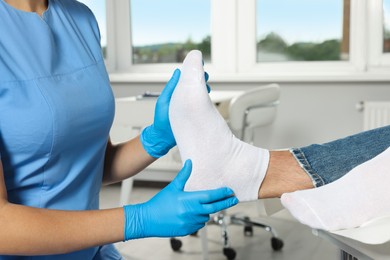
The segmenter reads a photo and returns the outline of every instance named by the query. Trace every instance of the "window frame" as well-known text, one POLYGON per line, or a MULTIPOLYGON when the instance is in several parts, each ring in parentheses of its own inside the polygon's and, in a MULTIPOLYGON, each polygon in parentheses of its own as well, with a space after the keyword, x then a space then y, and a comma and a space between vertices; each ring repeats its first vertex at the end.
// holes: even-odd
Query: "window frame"
POLYGON ((369 55, 369 59, 368 63, 371 70, 380 70, 384 66, 390 66, 390 53, 383 53, 383 44, 384 40, 383 33, 383 19, 384 21, 383 12, 383 0, 370 0, 368 4, 368 12, 369 16, 368 25, 368 29, 369 35, 368 35, 370 50, 369 55))
MULTIPOLYGON (((383 0, 351 0, 349 61, 312 61, 257 63, 256 58, 256 0, 211 0, 211 32, 212 36, 211 51, 212 64, 204 64, 213 81, 239 82, 276 81, 280 82, 287 81, 293 82, 320 81, 390 81, 390 73, 387 73, 390 67, 390 55, 379 48, 383 45, 383 16, 377 14, 382 12, 383 0)), ((181 65, 176 63, 162 64, 132 64, 130 0, 116 0, 114 1, 106 1, 107 13, 107 64, 111 80, 121 82, 129 81, 150 82, 165 81, 168 74, 181 65)))
POLYGON ((239 72, 246 73, 255 73, 261 75, 279 75, 282 70, 285 76, 293 76, 305 78, 315 75, 319 77, 325 77, 329 75, 337 76, 354 74, 358 71, 362 72, 366 70, 364 52, 358 51, 365 48, 365 31, 355 29, 364 27, 365 8, 363 1, 357 0, 351 0, 350 43, 349 61, 313 61, 307 62, 303 61, 289 62, 271 62, 257 63, 256 58, 256 12, 256 0, 247 0, 245 3, 240 5, 239 14, 239 33, 238 37, 240 55, 239 64, 239 72), (355 17, 360 17, 360 19, 355 19, 355 17))

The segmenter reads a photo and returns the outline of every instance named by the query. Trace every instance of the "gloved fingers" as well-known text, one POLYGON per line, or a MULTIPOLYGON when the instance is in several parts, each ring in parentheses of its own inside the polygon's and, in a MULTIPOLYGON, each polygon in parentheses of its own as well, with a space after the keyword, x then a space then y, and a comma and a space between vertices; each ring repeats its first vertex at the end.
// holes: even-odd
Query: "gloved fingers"
POLYGON ((210 84, 207 84, 207 82, 209 78, 209 75, 206 71, 205 74, 205 80, 208 93, 210 93, 211 89, 212 88, 208 85, 210 84))
POLYGON ((197 219, 198 221, 195 223, 193 223, 184 227, 180 228, 174 235, 170 235, 171 237, 173 236, 177 237, 180 236, 185 236, 193 234, 205 226, 205 225, 208 220, 204 221, 200 221, 197 219))
POLYGON ((191 174, 192 170, 192 161, 190 160, 186 160, 183 167, 175 178, 171 183, 175 188, 177 190, 183 191, 184 189, 185 184, 189 178, 191 174))
POLYGON ((187 235, 193 234, 203 228, 206 224, 207 221, 208 223, 208 220, 204 221, 202 221, 202 222, 198 224, 193 227, 191 232, 187 233, 187 235))
POLYGON ((197 218, 198 223, 203 224, 207 223, 210 219, 210 215, 206 213, 207 214, 202 214, 199 216, 197 218))
POLYGON ((173 74, 169 81, 167 83, 160 95, 158 101, 166 103, 170 103, 169 102, 176 86, 178 82, 180 77, 180 73, 181 73, 179 69, 176 69, 173 74))
POLYGON ((204 204, 203 207, 203 213, 208 214, 212 214, 220 211, 231 207, 237 204, 238 203, 238 199, 235 197, 230 197, 219 201, 208 204, 204 204))
POLYGON ((201 191, 191 192, 193 196, 198 196, 200 204, 206 204, 211 203, 225 199, 225 198, 233 196, 234 194, 233 190, 227 187, 222 187, 224 188, 217 188, 219 189, 201 191))

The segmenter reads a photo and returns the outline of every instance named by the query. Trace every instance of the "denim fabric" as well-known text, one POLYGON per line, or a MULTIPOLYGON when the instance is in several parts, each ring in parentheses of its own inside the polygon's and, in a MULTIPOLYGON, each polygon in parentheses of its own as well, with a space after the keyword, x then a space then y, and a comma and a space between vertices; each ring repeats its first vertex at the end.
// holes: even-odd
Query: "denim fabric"
POLYGON ((385 150, 390 146, 390 126, 386 126, 384 127, 378 128, 323 144, 314 144, 300 148, 293 148, 289 150, 294 156, 313 181, 313 186, 318 187, 332 182, 343 176, 355 167, 364 162, 371 159, 385 150))

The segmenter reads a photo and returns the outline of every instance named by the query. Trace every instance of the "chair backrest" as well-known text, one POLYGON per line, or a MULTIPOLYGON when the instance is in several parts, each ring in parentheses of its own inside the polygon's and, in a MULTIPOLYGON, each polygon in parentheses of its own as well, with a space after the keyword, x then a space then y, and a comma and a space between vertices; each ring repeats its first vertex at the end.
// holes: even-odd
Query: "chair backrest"
POLYGON ((116 98, 115 103, 115 115, 112 127, 110 133, 110 138, 113 143, 117 143, 126 141, 138 135, 144 127, 152 123, 154 112, 154 106, 156 99, 152 99, 138 100, 134 97, 124 97, 122 98, 116 98))
POLYGON ((244 140, 245 136, 245 130, 250 128, 252 129, 258 127, 269 125, 273 122, 276 115, 276 109, 279 101, 280 93, 280 88, 278 84, 270 84, 247 90, 230 101, 229 110, 229 125, 233 133, 240 139, 244 140))

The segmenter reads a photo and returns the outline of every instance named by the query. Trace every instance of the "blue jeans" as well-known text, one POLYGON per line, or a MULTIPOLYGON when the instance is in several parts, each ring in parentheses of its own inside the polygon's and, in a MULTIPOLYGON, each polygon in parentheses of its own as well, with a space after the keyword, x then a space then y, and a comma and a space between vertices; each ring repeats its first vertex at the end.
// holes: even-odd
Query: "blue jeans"
POLYGON ((312 180, 315 187, 319 187, 332 182, 343 176, 355 167, 374 157, 390 147, 390 126, 383 127, 371 130, 323 144, 314 144, 301 148, 293 148, 289 150, 294 156, 312 180))

